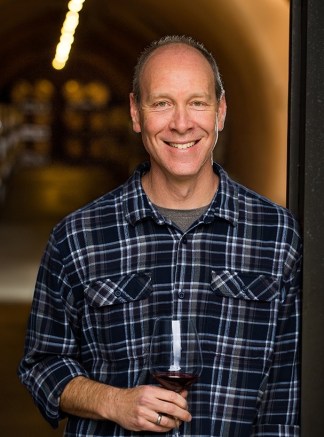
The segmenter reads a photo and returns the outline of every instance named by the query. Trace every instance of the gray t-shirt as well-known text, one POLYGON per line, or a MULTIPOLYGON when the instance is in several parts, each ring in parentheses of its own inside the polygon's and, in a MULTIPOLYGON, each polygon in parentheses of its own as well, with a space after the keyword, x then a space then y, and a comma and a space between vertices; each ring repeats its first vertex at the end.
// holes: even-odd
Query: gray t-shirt
POLYGON ((194 209, 185 210, 173 209, 166 208, 156 205, 154 205, 159 211, 163 216, 167 218, 173 222, 184 232, 208 209, 209 205, 202 207, 194 209))

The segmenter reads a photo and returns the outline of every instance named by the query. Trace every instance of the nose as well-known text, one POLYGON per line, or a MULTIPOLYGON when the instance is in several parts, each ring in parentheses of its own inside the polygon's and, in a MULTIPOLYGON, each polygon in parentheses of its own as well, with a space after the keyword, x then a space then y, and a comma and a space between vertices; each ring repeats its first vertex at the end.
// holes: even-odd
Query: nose
POLYGON ((169 125, 170 129, 182 134, 187 132, 188 130, 192 129, 194 124, 190 112, 186 106, 178 105, 176 107, 175 105, 169 125))

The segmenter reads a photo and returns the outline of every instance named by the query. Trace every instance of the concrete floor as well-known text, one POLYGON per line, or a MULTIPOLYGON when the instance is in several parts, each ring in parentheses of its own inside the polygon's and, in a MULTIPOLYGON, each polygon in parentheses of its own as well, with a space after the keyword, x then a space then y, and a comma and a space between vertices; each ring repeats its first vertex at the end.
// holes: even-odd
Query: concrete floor
POLYGON ((5 203, 0 205, 0 301, 10 302, 14 301, 27 302, 32 299, 34 285, 39 263, 51 228, 65 215, 116 186, 119 182, 116 177, 110 176, 108 170, 101 167, 71 166, 60 164, 53 164, 40 167, 24 167, 16 170, 9 183, 5 203))

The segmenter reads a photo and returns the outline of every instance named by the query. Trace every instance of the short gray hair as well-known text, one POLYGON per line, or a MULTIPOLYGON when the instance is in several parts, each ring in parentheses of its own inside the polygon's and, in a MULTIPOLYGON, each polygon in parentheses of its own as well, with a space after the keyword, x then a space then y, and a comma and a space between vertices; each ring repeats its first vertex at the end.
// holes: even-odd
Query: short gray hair
POLYGON ((224 88, 217 63, 212 54, 207 50, 203 44, 195 40, 191 37, 182 35, 183 36, 175 35, 168 35, 158 40, 154 41, 141 52, 134 70, 133 81, 133 88, 132 90, 136 103, 139 104, 141 99, 140 84, 140 80, 143 69, 147 61, 153 52, 160 47, 172 44, 185 44, 198 50, 203 55, 210 65, 214 74, 216 99, 219 102, 224 93, 224 88))

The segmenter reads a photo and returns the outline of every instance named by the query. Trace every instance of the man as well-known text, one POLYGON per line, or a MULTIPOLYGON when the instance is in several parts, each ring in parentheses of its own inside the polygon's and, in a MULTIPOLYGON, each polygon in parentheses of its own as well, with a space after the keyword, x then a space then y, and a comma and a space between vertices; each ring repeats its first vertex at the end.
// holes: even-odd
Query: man
POLYGON ((213 150, 224 124, 226 109, 224 90, 215 60, 203 46, 190 38, 173 36, 154 43, 142 53, 135 70, 133 90, 130 96, 130 111, 135 132, 140 133, 151 162, 140 166, 125 184, 69 216, 54 228, 40 267, 26 342, 26 351, 19 370, 21 380, 28 387, 45 418, 54 426, 67 415, 66 436, 152 436, 170 432, 180 420, 182 436, 216 437, 281 436, 299 436, 299 385, 298 348, 301 246, 297 224, 289 212, 232 181, 221 167, 212 161, 213 150), (161 315, 189 315, 194 319, 201 341, 204 367, 201 377, 189 390, 178 394, 155 385, 148 373, 148 353, 154 320, 161 315))

